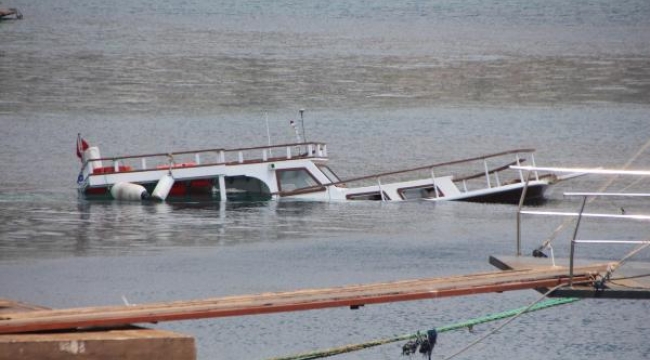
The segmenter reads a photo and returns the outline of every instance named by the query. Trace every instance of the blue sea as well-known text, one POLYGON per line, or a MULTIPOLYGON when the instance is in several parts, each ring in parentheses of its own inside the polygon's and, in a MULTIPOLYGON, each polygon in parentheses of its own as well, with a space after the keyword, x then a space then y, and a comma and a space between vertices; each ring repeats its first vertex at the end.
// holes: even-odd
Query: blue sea
MULTIPOLYGON (((106 156, 211 148, 245 147, 267 144, 267 121, 272 142, 278 144, 296 140, 288 121, 299 119, 298 110, 303 108, 306 140, 327 142, 331 167, 343 178, 470 157, 514 148, 535 147, 537 165, 649 169, 650 154, 642 150, 650 138, 650 1, 604 1, 514 0, 492 1, 294 1, 4 0, 0 7, 18 7, 25 19, 0 22, 0 296, 55 308, 122 304, 181 300, 492 271, 488 256, 515 253, 516 208, 510 205, 456 203, 308 202, 277 201, 248 203, 172 202, 158 204, 84 200, 77 197, 76 181, 80 166, 75 154, 77 132, 106 156)), ((412 333, 530 304, 541 295, 524 291, 367 306, 355 311, 344 308, 267 315, 161 323, 152 326, 195 336, 199 359, 261 359, 412 333)), ((577 303, 525 315, 459 356, 465 359, 650 359, 648 301, 587 299, 577 303)), ((585 238, 647 239, 648 223, 583 220, 579 234, 585 238)), ((578 210, 580 201, 564 197, 564 191, 595 191, 610 179, 585 176, 551 187, 540 210, 578 210)), ((444 359, 490 331, 497 323, 440 335, 433 359, 444 359)), ((522 246, 527 254, 542 243, 564 219, 524 217, 522 246)), ((585 245, 576 249, 580 258, 617 261, 633 249, 629 246, 585 245)), ((648 213, 644 200, 602 200, 588 204, 588 211, 648 213)), ((401 359, 401 342, 338 356, 342 359, 401 359)), ((647 192, 650 180, 618 178, 608 191, 647 192)), ((556 257, 568 257, 571 225, 552 243, 556 257)), ((633 259, 650 261, 648 250, 633 259)))

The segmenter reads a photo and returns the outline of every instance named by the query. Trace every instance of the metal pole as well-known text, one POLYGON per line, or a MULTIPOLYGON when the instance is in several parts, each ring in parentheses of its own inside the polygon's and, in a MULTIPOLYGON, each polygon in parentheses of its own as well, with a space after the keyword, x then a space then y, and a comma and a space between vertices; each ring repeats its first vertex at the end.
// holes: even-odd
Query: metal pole
POLYGON ((304 109, 300 109, 299 112, 301 120, 302 133, 303 137, 303 141, 306 142, 307 142, 306 134, 305 132, 304 121, 303 114, 305 110, 304 109))
POLYGON ((571 239, 570 257, 570 261, 569 286, 572 286, 574 267, 574 256, 576 239, 583 212, 586 204, 587 196, 584 196, 580 211, 578 217, 572 240, 571 239))
POLYGON ((440 194, 439 195, 439 190, 436 184, 436 180, 434 170, 434 168, 431 168, 432 186, 433 184, 434 194, 435 198, 439 198, 440 194))
MULTIPOLYGON (((531 158, 532 166, 535 167, 536 167, 536 165, 534 155, 535 154, 531 153, 531 158)), ((539 173, 536 169, 535 171, 535 177, 536 181, 539 181, 539 173)))
POLYGON ((272 149, 270 148, 272 143, 271 139, 269 122, 267 113, 265 113, 265 119, 267 135, 267 143, 269 147, 270 156, 273 157, 272 153, 272 149))
POLYGON ((517 256, 522 256, 521 249, 521 211, 525 199, 531 175, 530 170, 527 174, 527 177, 522 192, 518 206, 517 217, 517 241, 516 245, 517 251, 517 256))
POLYGON ((484 166, 485 174, 487 182, 487 187, 490 188, 491 188, 491 185, 489 171, 487 163, 487 160, 484 160, 484 166))
MULTIPOLYGON (((519 154, 516 154, 516 164, 517 166, 521 166, 521 164, 519 154)), ((520 168, 518 171, 519 173, 520 181, 523 182, 524 180, 523 176, 523 172, 520 168)))

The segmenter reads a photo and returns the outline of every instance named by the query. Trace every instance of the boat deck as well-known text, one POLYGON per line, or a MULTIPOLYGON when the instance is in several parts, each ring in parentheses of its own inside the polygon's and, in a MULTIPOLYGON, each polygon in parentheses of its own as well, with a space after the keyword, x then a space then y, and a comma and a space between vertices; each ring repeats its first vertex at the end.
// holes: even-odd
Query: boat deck
MULTIPOLYGON (((567 287, 555 290, 550 296, 555 297, 605 298, 618 299, 650 299, 650 263, 644 262, 635 262, 629 261, 614 272, 610 281, 606 282, 604 288, 596 289, 592 282, 584 284, 575 284, 571 287, 567 287)), ((552 266, 551 259, 519 256, 495 256, 490 256, 489 263, 502 270, 529 270, 554 268, 559 270, 564 268, 568 273, 569 265, 569 259, 555 259, 556 267, 552 266)), ((577 266, 585 266, 589 262, 582 260, 576 262, 577 266)), ((549 291, 548 286, 535 289, 543 293, 549 291)))

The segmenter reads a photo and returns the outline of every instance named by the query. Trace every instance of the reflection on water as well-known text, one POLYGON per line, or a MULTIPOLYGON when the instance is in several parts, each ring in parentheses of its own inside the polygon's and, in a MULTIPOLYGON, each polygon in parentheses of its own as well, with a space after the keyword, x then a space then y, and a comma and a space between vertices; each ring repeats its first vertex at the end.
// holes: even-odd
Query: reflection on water
MULTIPOLYGON (((157 252, 177 248, 240 246, 264 243, 303 241, 334 238, 412 237, 451 240, 472 241, 478 237, 488 237, 488 245, 495 241, 503 247, 503 252, 510 253, 513 248, 516 206, 450 202, 438 204, 426 201, 384 202, 365 201, 345 202, 272 201, 262 202, 219 202, 215 201, 158 203, 148 202, 89 201, 68 199, 48 202, 24 198, 4 202, 0 215, 3 219, 0 228, 3 237, 0 246, 0 259, 101 255, 157 252)), ((604 220, 584 219, 580 229, 582 238, 629 238, 644 239, 645 222, 627 223, 604 220)), ((527 249, 533 249, 541 244, 563 218, 534 217, 525 219, 522 225, 527 249)), ((644 214, 647 206, 642 200, 607 200, 591 203, 587 210, 591 212, 620 213, 622 208, 628 214, 644 214)), ((563 189, 559 188, 555 194, 549 194, 551 200, 538 208, 574 212, 579 208, 579 200, 562 199, 563 189)), ((612 256, 612 252, 601 253, 599 248, 589 247, 581 251, 581 255, 599 258, 612 256)), ((570 225, 564 232, 555 251, 560 256, 567 251, 570 225)), ((620 253, 625 249, 618 247, 614 253, 620 253)))
MULTIPOLYGON (((43 203, 27 201, 4 203, 13 210, 0 212, 5 221, 0 226, 3 237, 1 254, 6 260, 16 256, 59 256, 65 254, 84 255, 131 252, 160 250, 166 247, 241 245, 252 242, 312 238, 322 236, 327 237, 349 232, 353 233, 366 231, 380 215, 383 207, 384 211, 396 208, 389 204, 367 203, 352 204, 290 201, 247 202, 216 202, 134 203, 111 201, 91 201, 79 200, 76 205, 72 202, 43 203)), ((433 208, 434 203, 426 202, 420 205, 433 208)))

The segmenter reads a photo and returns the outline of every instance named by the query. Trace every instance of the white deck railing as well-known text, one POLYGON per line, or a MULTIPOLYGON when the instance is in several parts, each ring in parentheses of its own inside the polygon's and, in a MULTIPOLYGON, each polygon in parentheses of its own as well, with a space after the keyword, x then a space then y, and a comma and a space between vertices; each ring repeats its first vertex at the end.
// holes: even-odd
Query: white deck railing
MULTIPOLYGON (((420 179, 430 177, 432 185, 436 185, 437 176, 453 175, 452 182, 460 184, 459 191, 464 192, 471 190, 468 183, 472 181, 479 182, 473 184, 475 188, 491 188, 502 184, 501 173, 510 172, 517 181, 525 181, 524 175, 526 171, 520 170, 512 171, 513 165, 521 165, 528 155, 532 163, 535 164, 534 155, 535 149, 527 148, 510 150, 481 156, 421 166, 399 170, 379 173, 344 179, 339 181, 307 188, 302 188, 296 191, 301 193, 313 191, 321 191, 323 186, 330 186, 349 185, 355 183, 369 182, 381 188, 382 184, 390 183, 390 178, 397 177, 401 180, 405 178, 415 178, 420 179), (454 166, 453 171, 438 171, 444 168, 454 166), (414 176, 419 173, 424 175, 425 171, 428 176, 414 176), (497 161, 499 162, 499 167, 493 167, 497 161)), ((533 176, 537 181, 540 177, 538 172, 532 171, 533 176)), ((435 197, 439 197, 437 186, 435 186, 435 197)), ((383 197, 383 191, 379 192, 383 197)))
POLYGON ((299 158, 327 158, 327 147, 325 143, 311 142, 228 149, 208 149, 162 153, 105 157, 87 160, 82 166, 82 172, 93 162, 109 163, 106 168, 112 169, 112 172, 123 172, 157 170, 163 167, 199 166, 240 164, 289 160, 299 158))

